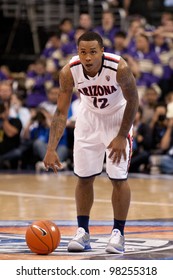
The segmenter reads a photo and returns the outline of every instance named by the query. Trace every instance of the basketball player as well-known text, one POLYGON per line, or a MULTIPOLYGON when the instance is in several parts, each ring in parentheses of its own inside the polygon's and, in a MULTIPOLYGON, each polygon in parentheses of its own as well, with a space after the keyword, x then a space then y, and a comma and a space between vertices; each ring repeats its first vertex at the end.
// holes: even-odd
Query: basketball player
POLYGON ((67 116, 74 86, 76 87, 81 97, 75 129, 74 136, 74 172, 78 177, 75 196, 76 201, 78 228, 75 237, 68 243, 68 250, 72 252, 83 251, 91 249, 90 245, 89 222, 90 211, 93 204, 94 197, 93 184, 96 176, 102 172, 104 158, 106 152, 106 171, 113 187, 112 195, 113 219, 113 229, 106 250, 109 253, 124 253, 124 229, 130 202, 130 188, 127 181, 128 169, 130 163, 132 131, 132 126, 138 107, 138 96, 134 78, 127 64, 121 57, 114 54, 104 52, 103 42, 101 36, 94 32, 85 32, 78 40, 78 55, 73 57, 67 65, 61 70, 60 77, 60 83, 61 91, 58 98, 57 107, 51 126, 47 151, 44 160, 45 167, 54 169, 55 174, 61 166, 58 155, 55 151, 66 125, 67 116))

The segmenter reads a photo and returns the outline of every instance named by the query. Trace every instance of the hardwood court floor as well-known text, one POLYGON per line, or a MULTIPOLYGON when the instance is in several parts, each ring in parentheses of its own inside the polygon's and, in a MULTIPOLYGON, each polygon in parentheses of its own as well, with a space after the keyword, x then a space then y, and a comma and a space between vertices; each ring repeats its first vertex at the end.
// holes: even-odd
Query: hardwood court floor
MULTIPOLYGON (((2 241, 0 244, 0 259, 40 259, 40 256, 32 254, 26 246, 24 235, 27 227, 32 221, 37 220, 46 219, 54 221, 59 225, 62 236, 61 246, 52 254, 48 256, 42 256, 41 259, 81 259, 108 258, 103 249, 108 235, 111 231, 112 223, 112 210, 110 200, 112 185, 104 174, 96 178, 94 189, 95 193, 95 200, 91 214, 91 236, 94 249, 92 254, 67 254, 66 247, 69 239, 74 235, 76 228, 76 216, 74 196, 76 177, 69 172, 62 172, 57 175, 52 173, 46 174, 0 174, 0 202, 1 206, 0 217, 0 238, 2 241), (16 242, 20 246, 16 246, 16 242)), ((134 175, 129 178, 132 196, 126 229, 126 233, 127 237, 126 241, 127 253, 123 256, 109 256, 109 258, 154 258, 156 257, 173 259, 173 194, 172 177, 162 176, 138 176, 134 175), (158 251, 161 247, 163 252, 158 251)))
MULTIPOLYGON (((58 175, 50 174, 0 174, 0 203, 1 207, 0 216, 0 220, 29 220, 42 219, 65 220, 75 220, 76 216, 74 196, 76 177, 67 173, 59 173, 58 175)), ((172 178, 168 179, 160 177, 152 177, 130 177, 129 182, 131 187, 132 199, 128 217, 129 220, 136 219, 140 220, 141 219, 173 218, 173 187, 172 178)), ((106 176, 101 176, 96 178, 94 189, 95 193, 95 200, 91 214, 91 219, 104 221, 112 219, 112 210, 110 202, 111 192, 112 188, 110 183, 106 176)))

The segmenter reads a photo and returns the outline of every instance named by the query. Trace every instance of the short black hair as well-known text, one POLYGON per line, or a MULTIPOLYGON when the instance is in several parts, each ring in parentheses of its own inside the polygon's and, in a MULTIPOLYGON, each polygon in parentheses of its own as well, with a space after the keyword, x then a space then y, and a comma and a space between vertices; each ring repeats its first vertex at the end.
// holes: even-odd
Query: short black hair
POLYGON ((64 24, 66 22, 70 22, 72 25, 72 19, 67 17, 63 18, 60 22, 60 26, 64 24))
POLYGON ((82 41, 97 41, 100 47, 103 48, 103 40, 101 36, 97 33, 92 31, 87 31, 89 32, 86 32, 80 36, 77 42, 78 47, 80 45, 78 44, 82 41))
POLYGON ((115 35, 114 37, 117 38, 115 37, 120 37, 125 39, 127 35, 126 36, 126 32, 122 31, 118 31, 115 35))

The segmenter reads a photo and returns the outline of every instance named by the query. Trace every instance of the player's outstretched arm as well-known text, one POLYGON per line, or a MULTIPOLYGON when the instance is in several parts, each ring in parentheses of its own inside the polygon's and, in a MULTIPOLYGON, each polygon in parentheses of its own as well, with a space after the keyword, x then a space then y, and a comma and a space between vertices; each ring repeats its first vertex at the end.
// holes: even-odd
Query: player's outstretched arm
POLYGON ((49 138, 46 155, 43 161, 45 165, 46 168, 52 168, 55 173, 57 172, 57 168, 61 168, 61 164, 58 156, 56 152, 56 149, 59 142, 63 134, 66 124, 68 113, 69 106, 70 106, 73 89, 73 80, 69 66, 70 65, 66 65, 61 71, 59 80, 60 84, 60 92, 57 99, 57 107, 52 120, 50 129, 49 138))

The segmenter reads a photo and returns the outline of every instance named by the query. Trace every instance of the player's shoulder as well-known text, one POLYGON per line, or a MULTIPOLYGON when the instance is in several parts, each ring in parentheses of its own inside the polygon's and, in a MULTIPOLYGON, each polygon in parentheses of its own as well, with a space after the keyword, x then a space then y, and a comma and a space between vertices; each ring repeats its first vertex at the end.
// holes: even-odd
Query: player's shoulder
POLYGON ((79 56, 80 55, 76 55, 74 56, 70 59, 69 64, 70 68, 74 67, 81 64, 81 62, 79 56))
POLYGON ((121 56, 118 55, 113 53, 105 52, 104 53, 104 61, 112 62, 119 63, 121 59, 121 56))
POLYGON ((61 70, 59 76, 60 80, 62 81, 63 80, 65 81, 70 80, 68 81, 73 80, 72 75, 70 69, 70 65, 68 62, 61 70))

